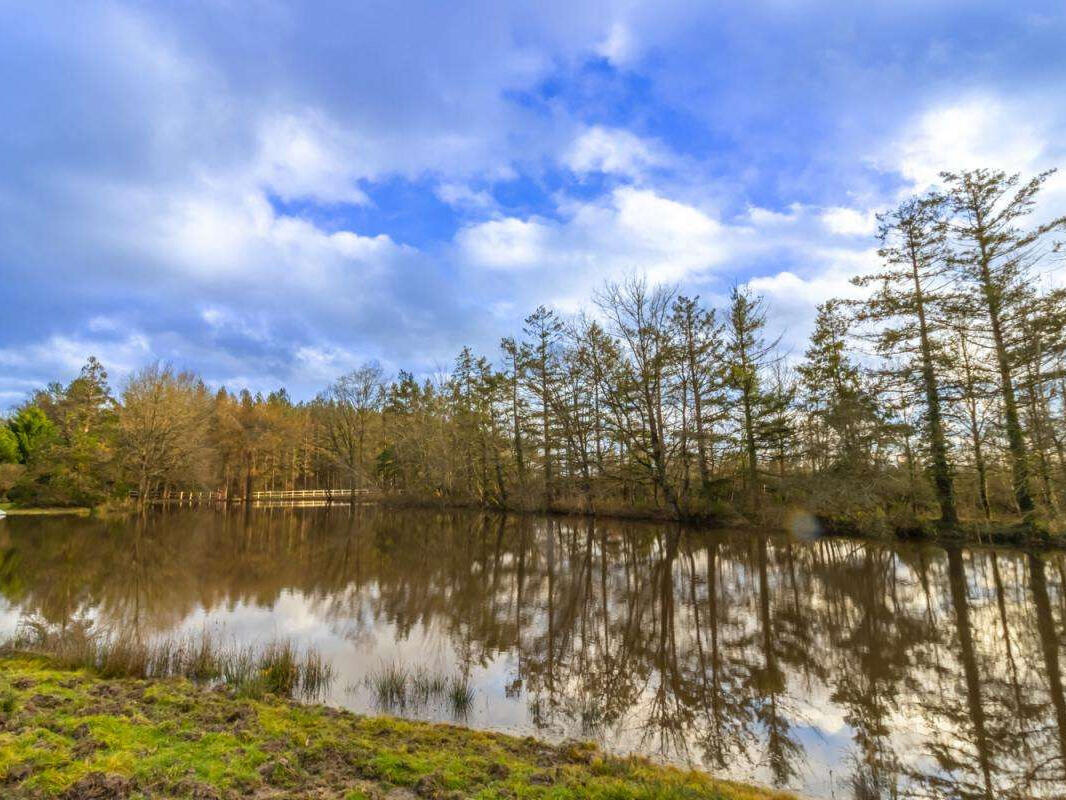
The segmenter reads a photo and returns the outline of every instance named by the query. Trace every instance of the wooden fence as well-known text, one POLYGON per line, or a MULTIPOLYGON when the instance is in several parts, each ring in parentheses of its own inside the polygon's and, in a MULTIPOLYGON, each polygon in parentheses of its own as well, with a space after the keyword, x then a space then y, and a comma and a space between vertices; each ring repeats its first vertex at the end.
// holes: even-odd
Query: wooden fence
MULTIPOLYGON (((354 496, 364 501, 373 494, 370 489, 340 488, 325 488, 323 489, 269 490, 253 491, 251 499, 251 503, 293 503, 322 504, 350 502, 354 496)), ((246 498, 228 496, 224 490, 208 491, 170 491, 151 491, 145 498, 148 503, 157 504, 188 504, 192 505, 208 503, 244 503, 246 498)), ((140 494, 136 489, 129 492, 130 500, 140 500, 140 494)))

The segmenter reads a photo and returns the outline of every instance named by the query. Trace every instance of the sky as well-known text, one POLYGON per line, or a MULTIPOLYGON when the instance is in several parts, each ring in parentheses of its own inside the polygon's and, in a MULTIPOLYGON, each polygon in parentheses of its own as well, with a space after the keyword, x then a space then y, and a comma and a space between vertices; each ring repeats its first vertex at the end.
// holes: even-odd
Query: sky
MULTIPOLYGON (((939 171, 988 166, 1029 174, 1066 163, 1066 4, 1059 2, 804 2, 569 2, 188 0, 184 2, 0 2, 0 409, 13 407, 49 380, 70 380, 90 354, 104 362, 117 389, 129 372, 155 360, 198 371, 211 384, 267 392, 282 385, 303 400, 366 360, 427 375, 446 369, 463 344, 494 357, 500 337, 520 333, 522 319, 542 303, 569 315, 587 307, 603 282, 640 274, 720 305, 733 285, 748 285, 767 299, 771 332, 801 354, 819 301, 854 291, 848 279, 876 267, 876 213, 935 183, 939 171)), ((1066 176, 1048 182, 1040 214, 1066 213, 1066 176)))

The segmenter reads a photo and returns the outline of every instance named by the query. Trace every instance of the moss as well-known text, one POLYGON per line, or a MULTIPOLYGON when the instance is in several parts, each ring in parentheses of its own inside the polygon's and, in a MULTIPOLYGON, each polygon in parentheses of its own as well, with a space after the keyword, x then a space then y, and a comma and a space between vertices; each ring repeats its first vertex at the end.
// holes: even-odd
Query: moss
POLYGON ((628 800, 682 800, 686 798, 718 798, 722 800, 766 800, 787 795, 715 780, 701 773, 659 766, 642 759, 610 757, 588 744, 555 745, 456 727, 385 718, 367 718, 319 706, 302 705, 273 696, 247 698, 182 681, 106 680, 83 671, 66 671, 41 658, 9 657, 0 660, 0 728, 0 795, 15 798, 102 796, 242 797, 250 795, 335 797, 350 800, 381 798, 397 786, 423 797, 518 798, 628 800))

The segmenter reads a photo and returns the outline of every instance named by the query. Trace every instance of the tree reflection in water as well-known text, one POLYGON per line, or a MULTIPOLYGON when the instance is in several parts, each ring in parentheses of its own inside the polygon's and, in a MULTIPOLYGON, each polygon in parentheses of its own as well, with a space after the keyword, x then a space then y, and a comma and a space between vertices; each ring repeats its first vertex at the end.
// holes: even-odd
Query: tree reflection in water
POLYGON ((593 738, 607 747, 697 765, 733 777, 786 785, 819 796, 1010 798, 1049 797, 1066 794, 1066 706, 1060 669, 1064 607, 1063 555, 877 544, 843 539, 802 542, 748 532, 694 532, 676 526, 366 507, 353 510, 258 510, 248 515, 185 511, 128 521, 10 518, 0 529, 0 583, 9 627, 28 614, 61 626, 83 614, 147 637, 199 622, 244 620, 254 613, 286 626, 294 615, 322 626, 336 644, 332 655, 354 670, 410 642, 438 647, 481 699, 468 723, 553 736, 593 738))

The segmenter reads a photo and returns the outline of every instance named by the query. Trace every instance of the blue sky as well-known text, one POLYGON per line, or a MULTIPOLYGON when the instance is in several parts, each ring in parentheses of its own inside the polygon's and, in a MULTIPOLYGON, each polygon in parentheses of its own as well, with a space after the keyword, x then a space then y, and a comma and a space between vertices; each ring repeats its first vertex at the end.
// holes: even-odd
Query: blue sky
MULTIPOLYGON (((0 2, 0 287, 0 408, 13 406, 46 380, 70 378, 90 353, 106 363, 118 384, 130 370, 156 359, 197 370, 213 383, 264 391, 283 385, 303 399, 366 359, 427 374, 447 365, 464 343, 488 353, 540 302, 575 313, 604 281, 639 272, 715 302, 735 283, 749 283, 769 300, 772 327, 799 353, 818 301, 851 290, 847 279, 875 265, 874 213, 935 181, 937 171, 985 165, 1029 172, 1066 163, 1066 6, 1060 2, 572 2, 196 2, 0 2)), ((1066 177, 1051 181, 1042 213, 1066 213, 1066 177)))

